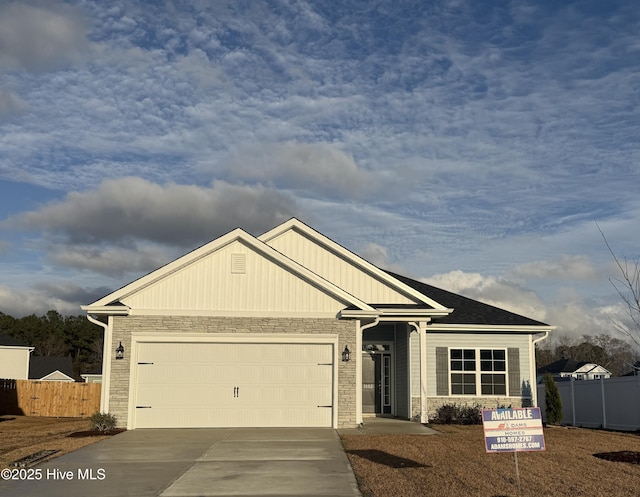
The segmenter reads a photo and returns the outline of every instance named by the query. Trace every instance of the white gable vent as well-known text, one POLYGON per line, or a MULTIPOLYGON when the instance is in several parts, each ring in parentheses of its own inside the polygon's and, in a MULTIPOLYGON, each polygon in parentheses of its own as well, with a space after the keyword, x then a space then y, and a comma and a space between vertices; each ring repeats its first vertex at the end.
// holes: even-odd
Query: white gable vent
POLYGON ((246 274, 246 254, 242 253, 231 253, 231 274, 246 274))

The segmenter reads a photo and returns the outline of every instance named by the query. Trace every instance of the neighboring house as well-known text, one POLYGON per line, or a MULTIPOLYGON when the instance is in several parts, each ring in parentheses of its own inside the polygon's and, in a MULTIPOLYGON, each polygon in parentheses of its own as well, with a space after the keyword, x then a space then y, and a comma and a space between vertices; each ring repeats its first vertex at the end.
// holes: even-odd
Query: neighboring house
POLYGON ((29 379, 33 380, 48 381, 74 382, 73 373, 72 357, 60 357, 32 356, 29 369, 29 379))
POLYGON ((547 373, 551 373, 556 381, 568 380, 572 378, 579 380, 590 380, 604 378, 610 378, 611 374, 607 369, 597 364, 584 361, 576 361, 572 359, 563 358, 548 365, 538 369, 538 382, 542 381, 542 377, 547 373))
POLYGON ((84 382, 89 383, 102 383, 102 374, 101 369, 93 369, 89 371, 80 375, 84 382))
POLYGON ((104 327, 105 347, 101 409, 117 416, 119 425, 129 429, 151 427, 229 427, 234 426, 355 427, 368 416, 387 415, 426 422, 445 403, 518 406, 536 404, 534 344, 547 336, 552 326, 380 269, 294 218, 256 238, 238 228, 83 308, 91 321, 104 327))
POLYGON ((27 379, 29 370, 30 356, 34 348, 27 346, 7 335, 0 333, 0 379, 27 379))

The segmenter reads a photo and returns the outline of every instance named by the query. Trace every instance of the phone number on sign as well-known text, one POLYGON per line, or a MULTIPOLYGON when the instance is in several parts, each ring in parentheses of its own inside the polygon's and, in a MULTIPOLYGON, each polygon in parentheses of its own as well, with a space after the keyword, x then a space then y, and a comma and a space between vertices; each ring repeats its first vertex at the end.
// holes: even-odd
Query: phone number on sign
POLYGON ((62 470, 54 468, 48 468, 44 470, 40 468, 23 468, 17 469, 5 468, 0 473, 0 478, 4 480, 34 481, 45 480, 95 480, 100 481, 106 479, 106 471, 101 468, 96 469, 92 468, 78 469, 75 472, 71 470, 62 470))
POLYGON ((500 436, 495 438, 498 443, 515 443, 530 442, 534 440, 532 436, 500 436))

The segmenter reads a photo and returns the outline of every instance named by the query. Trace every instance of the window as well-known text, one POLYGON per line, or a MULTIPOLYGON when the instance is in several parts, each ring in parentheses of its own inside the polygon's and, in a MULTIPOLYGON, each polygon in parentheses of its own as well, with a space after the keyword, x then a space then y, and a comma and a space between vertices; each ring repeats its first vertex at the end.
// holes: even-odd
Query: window
POLYGON ((504 349, 450 349, 451 395, 476 395, 479 391, 481 395, 502 396, 507 395, 506 358, 506 353, 504 349))
POLYGON ((452 394, 457 395, 476 395, 476 351, 472 349, 451 349, 451 384, 452 394))

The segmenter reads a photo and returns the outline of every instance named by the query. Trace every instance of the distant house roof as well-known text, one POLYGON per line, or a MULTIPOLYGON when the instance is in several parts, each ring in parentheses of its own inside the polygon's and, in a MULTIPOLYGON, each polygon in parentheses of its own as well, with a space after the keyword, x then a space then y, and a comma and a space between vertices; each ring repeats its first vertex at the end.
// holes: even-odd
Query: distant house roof
POLYGON ((579 371, 582 373, 588 373, 593 370, 599 368, 605 371, 607 370, 600 365, 586 361, 578 361, 571 359, 563 358, 538 369, 539 374, 549 373, 553 374, 570 373, 574 373, 588 365, 593 366, 587 370, 579 371))
POLYGON ((404 276, 387 271, 390 275, 446 307, 455 309, 452 313, 446 316, 437 317, 433 318, 434 323, 453 324, 507 325, 518 326, 548 326, 550 325, 477 301, 412 279, 404 276))
POLYGON ((0 334, 0 346, 9 346, 28 347, 25 344, 8 335, 1 333, 0 334))
POLYGON ((73 365, 71 357, 58 357, 36 356, 32 356, 29 365, 29 379, 41 379, 54 372, 59 371, 73 380, 73 365))

